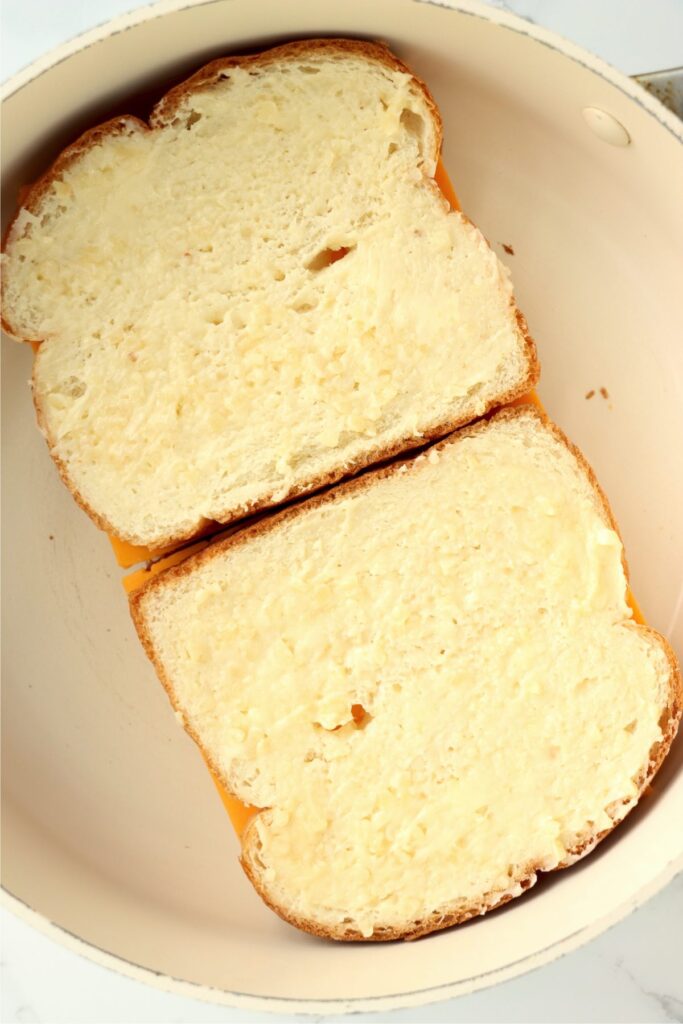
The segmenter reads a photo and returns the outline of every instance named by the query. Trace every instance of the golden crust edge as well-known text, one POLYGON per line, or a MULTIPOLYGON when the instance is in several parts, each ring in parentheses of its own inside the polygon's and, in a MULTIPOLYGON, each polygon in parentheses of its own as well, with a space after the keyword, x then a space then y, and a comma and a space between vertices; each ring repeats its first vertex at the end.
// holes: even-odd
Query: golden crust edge
MULTIPOLYGON (((563 861, 550 870, 535 864, 527 865, 524 874, 511 879, 511 886, 521 886, 523 892, 516 894, 508 890, 484 894, 471 904, 435 912, 420 922, 411 921, 403 928, 378 929, 368 939, 354 929, 326 927, 314 920, 302 917, 273 898, 252 862, 256 835, 253 824, 256 817, 269 808, 257 810, 241 837, 241 866, 261 898, 281 918, 299 929, 319 937, 340 941, 378 941, 412 940, 462 923, 496 909, 522 894, 535 884, 539 875, 566 869, 587 855, 620 824, 636 805, 660 768, 674 741, 683 710, 683 681, 677 657, 666 638, 650 627, 624 620, 624 625, 649 637, 664 652, 669 667, 668 700, 660 715, 661 737, 650 750, 647 763, 635 780, 637 795, 615 806, 612 826, 597 833, 579 836, 563 861)), ((216 540, 205 549, 148 581, 129 596, 131 614, 143 647, 153 665, 175 711, 182 717, 185 730, 198 746, 211 771, 230 794, 239 799, 194 730, 186 722, 177 702, 173 687, 156 654, 141 608, 145 595, 187 574, 231 547, 240 545, 310 510, 339 500, 349 494, 366 489, 378 480, 396 474, 402 465, 415 466, 418 458, 413 454, 388 466, 380 467, 300 504, 277 512, 223 539, 216 540)), ((432 446, 437 451, 487 429, 489 423, 531 416, 544 425, 556 439, 574 455, 595 496, 597 509, 607 525, 618 533, 617 524, 607 499, 589 463, 581 451, 545 413, 530 404, 522 407, 500 410, 487 420, 481 420, 450 435, 432 446)), ((626 589, 629 584, 628 566, 622 555, 626 589)))

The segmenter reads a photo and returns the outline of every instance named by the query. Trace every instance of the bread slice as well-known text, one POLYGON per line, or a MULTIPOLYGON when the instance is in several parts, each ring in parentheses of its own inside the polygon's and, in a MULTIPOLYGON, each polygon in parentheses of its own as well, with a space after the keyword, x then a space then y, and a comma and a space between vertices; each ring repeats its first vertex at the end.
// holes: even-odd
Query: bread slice
POLYGON ((86 133, 33 189, 8 234, 4 279, 5 326, 17 339, 42 339, 33 369, 33 392, 41 427, 67 486, 96 522, 125 540, 157 549, 189 538, 209 519, 223 523, 323 485, 390 455, 439 436, 529 389, 539 375, 534 347, 515 305, 508 275, 473 224, 449 209, 432 178, 441 144, 440 115, 425 86, 384 47, 346 39, 294 43, 254 56, 217 60, 165 96, 146 123, 125 116, 86 133))
POLYGON ((230 793, 260 809, 242 835, 242 866, 266 902, 284 918, 316 934, 344 940, 410 938, 466 920, 516 897, 536 882, 537 873, 565 867, 590 851, 632 808, 660 765, 675 735, 683 701, 680 672, 667 642, 653 630, 633 623, 626 599, 627 579, 621 541, 604 498, 580 453, 538 411, 523 405, 455 434, 416 458, 378 470, 233 535, 151 582, 130 599, 137 629, 179 716, 230 793))

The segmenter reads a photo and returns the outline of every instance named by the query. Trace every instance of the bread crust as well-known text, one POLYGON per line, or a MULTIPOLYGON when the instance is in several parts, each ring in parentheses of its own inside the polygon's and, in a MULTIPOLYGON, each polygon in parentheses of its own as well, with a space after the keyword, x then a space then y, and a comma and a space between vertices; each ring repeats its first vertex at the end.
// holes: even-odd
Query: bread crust
MULTIPOLYGON (((421 920, 408 922, 401 928, 378 928, 368 940, 358 931, 344 927, 326 928, 314 920, 303 918, 273 899, 258 870, 254 855, 257 851, 256 816, 269 813, 269 807, 258 810, 242 834, 241 866, 256 890, 267 905, 285 921, 316 936, 343 941, 374 941, 411 940, 456 925, 500 907, 520 894, 534 886, 539 874, 565 869, 590 853, 632 810, 657 773, 674 740, 683 711, 683 682, 677 658, 665 637, 647 626, 625 621, 623 625, 648 637, 663 650, 669 666, 669 699, 660 717, 661 739, 650 748, 648 760, 634 781, 638 795, 606 809, 614 824, 599 832, 580 835, 561 863, 549 871, 534 863, 525 864, 510 881, 510 889, 488 893, 473 902, 460 901, 421 920)), ((185 722, 172 685, 156 653, 141 607, 145 595, 186 575, 226 550, 249 542, 258 536, 279 528, 282 524, 321 506, 339 501, 349 495, 369 488, 378 480, 398 474, 402 466, 415 466, 417 456, 413 454, 342 484, 325 493, 271 515, 222 539, 214 540, 207 548, 147 582, 129 597, 132 618, 143 646, 156 671, 174 709, 183 719, 185 729, 200 749, 211 770, 229 793, 240 799, 191 726, 185 722)), ((544 412, 531 404, 498 411, 492 416, 454 433, 431 446, 437 451, 486 430, 490 423, 532 416, 545 426, 574 456, 592 488, 596 509, 608 527, 618 532, 613 513, 590 465, 583 454, 544 412)), ((624 557, 623 563, 627 586, 629 581, 628 567, 624 557)))
MULTIPOLYGON (((181 104, 195 93, 216 83, 224 72, 236 67, 261 68, 277 62, 320 56, 357 56, 380 63, 391 70, 408 74, 423 96, 433 119, 435 145, 433 159, 438 160, 442 143, 442 120, 437 106, 427 86, 382 43, 339 38, 296 41, 248 56, 225 57, 209 63, 189 78, 171 89, 153 108, 148 124, 133 116, 118 117, 87 131, 63 152, 28 193, 10 224, 3 243, 3 252, 11 245, 13 228, 22 209, 38 215, 45 195, 64 170, 105 137, 135 130, 146 132, 160 129, 171 123, 181 104)), ((430 425, 419 434, 408 435, 393 443, 376 445, 350 461, 341 462, 331 470, 294 483, 286 492, 272 492, 253 501, 229 508, 218 521, 223 527, 261 511, 312 493, 352 475, 365 468, 444 436, 498 407, 522 396, 534 387, 541 374, 535 346, 524 317, 512 301, 520 339, 528 369, 523 379, 488 403, 481 413, 443 419, 430 425)), ((187 529, 158 538, 151 546, 147 537, 120 532, 104 512, 95 510, 79 490, 66 464, 55 451, 56 440, 49 432, 42 398, 36 386, 36 370, 40 347, 33 362, 32 391, 38 425, 61 477, 77 503, 98 527, 132 544, 147 546, 154 553, 194 540, 210 520, 201 517, 187 529)), ((25 336, 11 323, 11 313, 3 302, 2 329, 16 340, 35 343, 42 340, 25 336)))
POLYGON ((433 118, 436 143, 432 157, 435 162, 441 151, 443 128, 440 112, 426 84, 413 73, 384 43, 344 38, 326 39, 327 38, 295 41, 247 56, 231 56, 217 59, 207 64, 188 79, 169 90, 155 106, 150 117, 151 128, 166 126, 172 121, 180 105, 195 92, 213 85, 229 70, 236 67, 263 67, 285 60, 297 60, 315 56, 356 56, 382 64, 391 70, 407 74, 421 92, 433 118))

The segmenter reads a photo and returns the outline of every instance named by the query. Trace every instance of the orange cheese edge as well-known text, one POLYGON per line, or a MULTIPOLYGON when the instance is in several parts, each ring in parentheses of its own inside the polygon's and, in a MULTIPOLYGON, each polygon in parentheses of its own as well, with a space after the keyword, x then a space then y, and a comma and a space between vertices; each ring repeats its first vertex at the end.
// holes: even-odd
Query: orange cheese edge
MULTIPOLYGON (((147 547, 133 545, 109 533, 110 540, 118 566, 128 569, 145 561, 146 566, 126 575, 122 581, 127 594, 139 588, 150 578, 179 563, 207 546, 208 542, 204 540, 164 555, 152 563, 153 552, 147 547)), ((229 816, 236 834, 240 837, 249 821, 258 809, 244 804, 229 792, 207 762, 207 766, 219 796, 229 816)), ((439 159, 434 177, 436 182, 452 209, 459 210, 460 206, 455 192, 441 160, 439 159)), ((531 392, 510 403, 510 405, 533 404, 545 412, 544 408, 535 391, 531 392)), ((634 620, 642 625, 646 623, 629 587, 627 594, 627 601, 633 613, 634 620)), ((40 344, 33 342, 34 353, 40 344)))
MULTIPOLYGON (((149 561, 145 566, 123 577, 122 582, 125 591, 129 594, 143 586, 150 578, 169 568, 178 564, 207 546, 208 541, 203 540, 176 551, 153 562, 149 561)), ((110 538, 113 544, 113 539, 110 534, 110 538)))

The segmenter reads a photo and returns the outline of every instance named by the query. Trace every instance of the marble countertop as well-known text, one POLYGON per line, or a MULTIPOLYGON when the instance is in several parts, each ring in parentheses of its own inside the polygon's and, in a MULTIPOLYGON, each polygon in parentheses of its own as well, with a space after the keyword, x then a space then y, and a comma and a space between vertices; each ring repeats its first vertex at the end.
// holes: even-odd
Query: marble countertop
MULTIPOLYGON (((357 1022, 497 1022, 652 1022, 683 1021, 683 875, 679 875, 669 886, 631 916, 583 948, 532 973, 473 995, 417 1009, 353 1016, 357 1022)), ((199 1024, 204 1022, 341 1021, 341 1017, 276 1016, 230 1009, 162 993, 92 963, 60 947, 8 913, 2 911, 0 974, 1 989, 0 1020, 5 1024, 133 1024, 199 1024)), ((683 65, 683 0, 495 0, 495 4, 563 34, 631 75, 683 65)), ((2 78, 7 77, 42 53, 83 30, 139 5, 135 0, 2 0, 2 78)))

